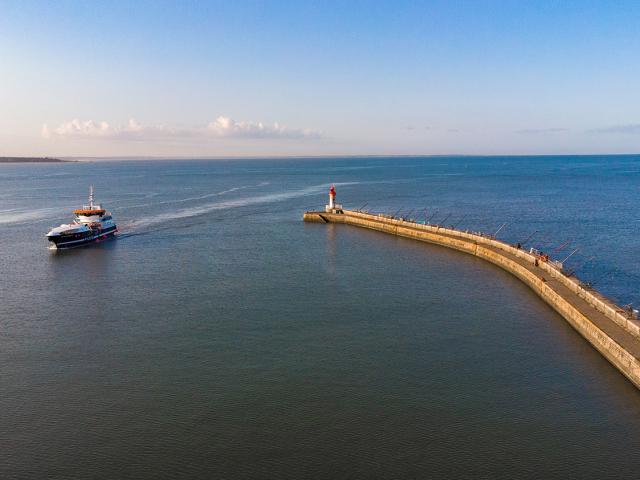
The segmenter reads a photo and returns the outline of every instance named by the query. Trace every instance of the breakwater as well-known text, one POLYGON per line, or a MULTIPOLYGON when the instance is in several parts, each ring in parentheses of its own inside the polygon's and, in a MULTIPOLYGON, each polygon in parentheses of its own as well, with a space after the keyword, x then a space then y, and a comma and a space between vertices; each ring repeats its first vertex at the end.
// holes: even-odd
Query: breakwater
POLYGON ((312 211, 304 213, 303 221, 323 223, 341 223, 414 239, 454 249, 481 258, 498 266, 511 273, 522 281, 551 306, 576 330, 613 365, 631 381, 636 387, 640 388, 640 323, 631 310, 624 309, 583 283, 577 277, 564 273, 560 264, 550 261, 533 251, 526 251, 486 235, 433 225, 422 224, 381 214, 374 214, 341 209, 339 213, 334 212, 312 211))

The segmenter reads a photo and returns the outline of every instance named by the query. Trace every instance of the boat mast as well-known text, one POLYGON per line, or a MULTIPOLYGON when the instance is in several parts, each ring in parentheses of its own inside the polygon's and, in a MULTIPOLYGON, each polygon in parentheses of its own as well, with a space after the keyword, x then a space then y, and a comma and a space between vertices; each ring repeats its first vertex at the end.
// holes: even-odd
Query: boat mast
POLYGON ((89 203, 90 209, 91 210, 93 209, 94 193, 93 185, 90 185, 89 203))

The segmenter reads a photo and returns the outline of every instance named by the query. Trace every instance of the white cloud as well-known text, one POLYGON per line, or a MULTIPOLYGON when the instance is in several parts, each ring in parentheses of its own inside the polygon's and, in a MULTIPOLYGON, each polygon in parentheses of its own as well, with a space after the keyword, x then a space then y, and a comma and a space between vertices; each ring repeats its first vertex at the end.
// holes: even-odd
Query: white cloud
POLYGON ((313 130, 289 128, 278 123, 268 124, 260 122, 237 122, 228 117, 220 116, 205 127, 179 128, 160 125, 144 125, 134 119, 130 119, 126 125, 113 126, 106 122, 83 121, 76 119, 63 123, 55 128, 50 128, 45 124, 42 128, 42 137, 47 138, 82 138, 116 140, 152 140, 198 138, 203 139, 211 138, 274 139, 292 139, 321 138, 321 133, 313 130))
POLYGON ((249 138, 299 138, 320 137, 319 133, 310 130, 292 129, 281 125, 277 122, 271 125, 265 124, 261 122, 237 122, 228 117, 220 116, 214 121, 207 126, 207 131, 215 136, 224 137, 249 138))
POLYGON ((62 124, 51 131, 46 124, 42 129, 42 133, 45 138, 50 138, 53 136, 83 136, 92 137, 107 136, 112 133, 112 130, 108 123, 103 121, 98 124, 91 120, 87 121, 80 121, 76 119, 62 124))

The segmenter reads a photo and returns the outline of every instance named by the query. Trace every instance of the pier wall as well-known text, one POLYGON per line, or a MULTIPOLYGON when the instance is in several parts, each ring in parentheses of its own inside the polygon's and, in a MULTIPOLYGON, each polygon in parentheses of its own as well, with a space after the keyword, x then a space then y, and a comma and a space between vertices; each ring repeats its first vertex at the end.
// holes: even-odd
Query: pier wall
POLYGON ((630 316, 620 307, 597 292, 582 285, 577 278, 568 276, 551 263, 541 261, 535 266, 536 256, 528 252, 482 234, 417 223, 374 214, 345 210, 342 214, 319 212, 306 212, 303 219, 308 222, 331 223, 342 223, 418 240, 450 248, 476 256, 497 265, 520 279, 559 313, 612 364, 640 389, 640 322, 630 316))

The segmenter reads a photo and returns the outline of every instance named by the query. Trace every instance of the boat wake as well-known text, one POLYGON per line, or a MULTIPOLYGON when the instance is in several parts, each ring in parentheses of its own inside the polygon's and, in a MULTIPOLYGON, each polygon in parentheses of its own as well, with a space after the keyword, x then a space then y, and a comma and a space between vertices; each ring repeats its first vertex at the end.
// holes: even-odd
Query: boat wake
MULTIPOLYGON (((198 196, 172 200, 162 201, 158 202, 141 204, 131 205, 124 205, 119 208, 122 209, 137 208, 160 205, 169 204, 185 203, 220 196, 237 191, 253 187, 248 185, 244 186, 235 187, 225 190, 221 191, 198 196)), ((259 184, 255 186, 260 186, 263 184, 259 184)))
POLYGON ((24 211, 16 209, 14 210, 8 210, 0 211, 0 224, 15 224, 29 222, 46 218, 53 214, 57 210, 49 208, 33 210, 24 211))
MULTIPOLYGON (((307 187, 301 189, 278 193, 267 194, 224 201, 209 203, 193 207, 181 209, 155 215, 132 221, 124 225, 125 235, 131 235, 145 229, 167 222, 204 215, 216 211, 255 205, 272 203, 284 201, 290 199, 321 194, 329 187, 329 184, 320 184, 307 187)), ((342 183, 341 185, 350 185, 357 182, 342 183)), ((236 190, 242 188, 236 186, 236 190)), ((221 193, 211 195, 212 197, 221 193)))

